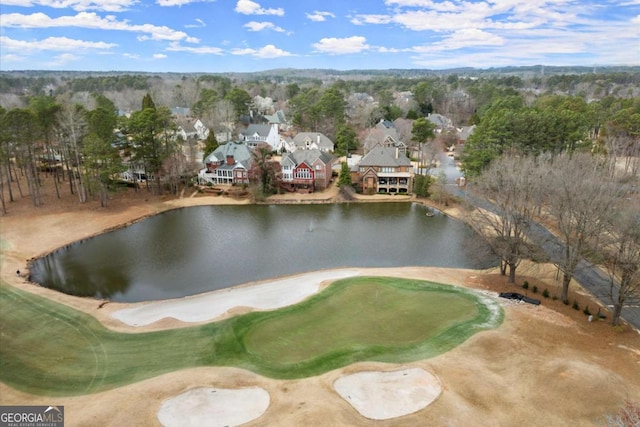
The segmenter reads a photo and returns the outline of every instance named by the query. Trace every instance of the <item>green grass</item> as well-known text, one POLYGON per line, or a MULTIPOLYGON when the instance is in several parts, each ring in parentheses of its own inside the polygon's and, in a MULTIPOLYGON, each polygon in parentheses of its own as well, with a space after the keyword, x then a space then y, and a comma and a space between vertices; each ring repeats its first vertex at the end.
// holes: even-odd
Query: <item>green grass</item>
POLYGON ((421 281, 374 277, 359 277, 338 281, 319 294, 299 304, 270 312, 256 312, 205 325, 166 331, 127 334, 110 331, 89 315, 4 284, 0 285, 0 380, 18 389, 35 394, 62 395, 88 394, 135 382, 179 369, 198 366, 235 366, 276 378, 299 378, 314 375, 362 360, 374 360, 396 363, 427 358, 451 349, 478 331, 498 326, 503 314, 493 312, 476 295, 462 289, 421 281))

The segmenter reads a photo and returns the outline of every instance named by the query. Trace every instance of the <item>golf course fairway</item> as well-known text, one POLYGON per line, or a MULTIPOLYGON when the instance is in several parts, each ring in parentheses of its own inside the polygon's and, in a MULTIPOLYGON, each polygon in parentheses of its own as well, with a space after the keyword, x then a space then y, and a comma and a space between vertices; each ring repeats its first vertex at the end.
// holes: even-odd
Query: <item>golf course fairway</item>
POLYGON ((503 318, 502 308, 490 298, 463 288, 417 280, 371 276, 362 276, 338 280, 316 295, 298 304, 267 312, 254 312, 203 325, 164 331, 139 333, 122 333, 109 330, 90 315, 5 284, 0 284, 0 380, 16 389, 35 394, 55 396, 88 394, 121 386, 180 369, 201 366, 232 366, 250 370, 272 378, 300 378, 315 375, 360 361, 376 361, 399 363, 429 358, 450 350, 478 332, 499 326, 503 318))

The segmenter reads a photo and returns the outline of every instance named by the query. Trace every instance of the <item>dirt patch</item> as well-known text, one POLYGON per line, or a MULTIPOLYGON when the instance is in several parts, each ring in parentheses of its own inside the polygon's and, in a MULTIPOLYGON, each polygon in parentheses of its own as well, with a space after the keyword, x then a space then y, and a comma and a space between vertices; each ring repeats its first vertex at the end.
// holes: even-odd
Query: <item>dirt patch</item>
MULTIPOLYGON (((596 425, 606 414, 614 412, 630 397, 640 396, 640 335, 628 327, 619 333, 605 321, 588 322, 582 310, 587 303, 593 313, 598 305, 575 285, 571 285, 570 300, 577 299, 581 310, 539 295, 547 287, 551 295, 559 294, 553 265, 522 265, 517 285, 510 285, 497 272, 432 268, 376 269, 376 274, 415 278, 471 287, 491 293, 521 290, 524 279, 530 283, 529 295, 542 299, 541 307, 500 301, 506 313, 504 323, 497 329, 476 334, 460 346, 435 358, 414 362, 409 366, 431 372, 441 380, 442 394, 428 407, 396 419, 375 421, 378 426, 451 425, 498 425, 559 426, 596 425), (533 284, 539 288, 537 295, 531 293, 533 284)), ((261 387, 270 394, 270 405, 264 414, 245 425, 254 426, 347 425, 364 426, 372 423, 341 398, 332 387, 336 379, 344 375, 364 371, 402 370, 403 366, 372 362, 363 362, 314 377, 297 380, 272 380, 238 368, 196 368, 174 372, 110 391, 83 396, 58 398, 28 395, 0 383, 0 404, 64 405, 67 426, 102 425, 160 425, 156 415, 165 400, 199 387, 230 388, 261 387)), ((16 271, 23 273, 27 260, 78 240, 168 209, 202 204, 249 203, 222 196, 199 196, 180 199, 153 197, 146 193, 128 194, 110 200, 110 208, 102 209, 94 202, 81 206, 71 197, 66 204, 58 204, 48 188, 44 207, 32 208, 28 197, 8 205, 9 214, 0 218, 2 256, 0 273, 4 282, 87 312, 114 330, 125 326, 110 317, 112 312, 129 306, 112 302, 98 309, 102 301, 68 296, 27 283, 16 271)), ((167 319, 163 327, 174 325, 167 319)))

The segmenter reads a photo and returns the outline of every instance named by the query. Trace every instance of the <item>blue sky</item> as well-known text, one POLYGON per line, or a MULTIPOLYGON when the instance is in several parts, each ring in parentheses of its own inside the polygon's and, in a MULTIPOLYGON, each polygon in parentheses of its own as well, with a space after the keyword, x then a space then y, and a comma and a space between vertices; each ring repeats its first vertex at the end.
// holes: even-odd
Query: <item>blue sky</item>
POLYGON ((283 68, 381 69, 398 68, 443 69, 457 67, 487 68, 500 66, 549 65, 640 65, 640 0, 583 1, 569 0, 493 0, 475 1, 441 0, 64 0, 0 0, 0 70, 46 70, 193 72, 246 72, 283 68))

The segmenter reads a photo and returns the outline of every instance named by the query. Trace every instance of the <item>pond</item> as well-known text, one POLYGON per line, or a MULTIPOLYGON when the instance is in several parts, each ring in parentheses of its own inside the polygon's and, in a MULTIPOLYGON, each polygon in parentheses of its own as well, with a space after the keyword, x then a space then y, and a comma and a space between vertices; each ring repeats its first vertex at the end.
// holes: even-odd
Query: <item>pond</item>
POLYGON ((470 228, 461 222, 438 213, 430 218, 424 206, 411 203, 348 203, 344 204, 298 205, 206 206, 184 208, 163 213, 114 231, 67 246, 33 262, 30 268, 32 281, 68 294, 108 299, 121 302, 136 302, 183 297, 254 281, 318 270, 346 267, 382 267, 427 266, 462 268, 485 268, 493 265, 486 251, 478 247, 470 228))

